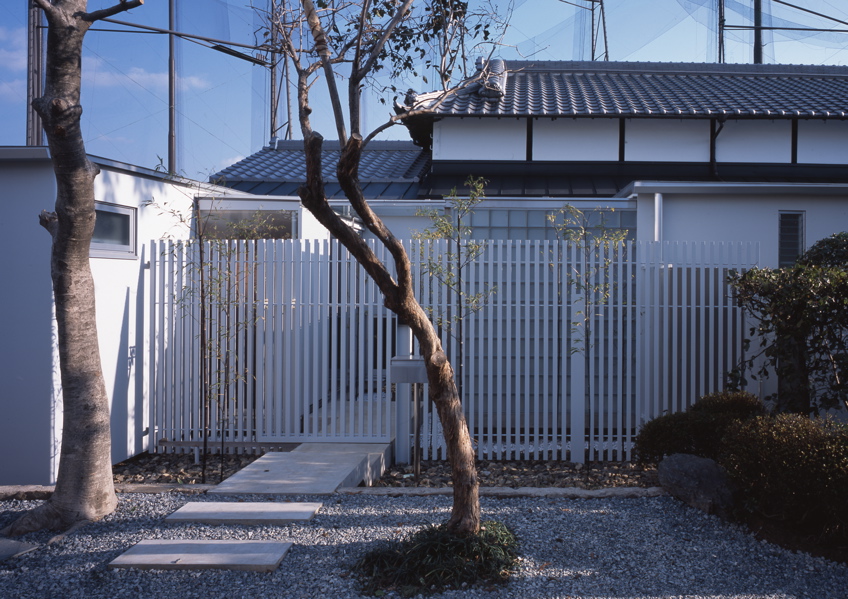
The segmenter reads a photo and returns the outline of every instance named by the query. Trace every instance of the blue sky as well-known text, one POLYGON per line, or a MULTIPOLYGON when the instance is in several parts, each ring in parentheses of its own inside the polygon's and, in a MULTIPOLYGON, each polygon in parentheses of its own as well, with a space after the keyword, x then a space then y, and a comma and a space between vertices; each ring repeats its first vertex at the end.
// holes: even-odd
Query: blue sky
MULTIPOLYGON (((89 153, 152 168, 167 157, 167 36, 93 31, 87 34, 83 67, 83 132, 89 153)), ((188 42, 179 42, 179 171, 199 180, 260 148, 270 137, 267 111, 268 70, 188 42)), ((605 0, 611 60, 715 62, 717 56, 715 0, 605 0)), ((589 59, 588 12, 560 0, 513 0, 513 18, 500 55, 508 59, 560 60, 589 59)), ((26 0, 2 0, 0 10, 0 145, 21 145, 25 142, 26 64, 26 0)), ((179 30, 251 44, 258 20, 245 0, 180 0, 179 30)), ((766 34, 765 62, 848 65, 848 34, 766 34)), ((773 25, 799 25, 848 29, 848 25, 841 25, 764 0, 773 25)), ((166 28, 168 23, 166 0, 149 0, 145 5, 116 18, 166 28)), ((734 32, 726 37, 727 62, 752 62, 751 32, 734 32)), ((841 0, 791 0, 795 3, 848 22, 848 4, 841 0)), ((726 0, 729 24, 749 24, 752 0, 726 0)), ((384 120, 390 110, 371 96, 364 128, 374 127, 384 120)), ((320 96, 315 101, 314 125, 328 138, 335 137, 320 96)), ((90 10, 110 5, 110 0, 89 0, 90 10)), ((403 138, 403 130, 397 126, 385 138, 403 138)), ((98 28, 117 28, 104 22, 98 28)))

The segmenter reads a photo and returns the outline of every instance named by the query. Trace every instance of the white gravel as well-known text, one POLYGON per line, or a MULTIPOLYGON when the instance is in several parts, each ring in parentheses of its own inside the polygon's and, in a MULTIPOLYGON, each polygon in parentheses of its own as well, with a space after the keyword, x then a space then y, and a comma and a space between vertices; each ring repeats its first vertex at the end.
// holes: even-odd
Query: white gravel
MULTIPOLYGON (((412 531, 425 524, 445 521, 450 509, 449 497, 396 497, 341 494, 323 498, 324 506, 311 522, 280 527, 258 526, 213 526, 165 523, 162 518, 188 501, 221 501, 229 498, 167 494, 122 494, 116 513, 52 545, 46 545, 51 533, 30 534, 19 540, 42 545, 34 552, 0 563, 0 599, 130 598, 134 599, 347 598, 362 596, 349 566, 378 543, 412 531), (279 569, 272 573, 209 571, 160 571, 108 570, 107 564, 139 540, 152 539, 273 539, 295 543, 279 569)), ((629 499, 483 498, 484 518, 502 521, 518 535, 521 545, 521 567, 509 584, 492 589, 474 588, 437 594, 433 597, 605 598, 670 598, 848 599, 848 567, 760 542, 741 529, 687 507, 668 497, 629 499)), ((0 527, 39 502, 0 501, 0 527)), ((273 500, 315 501, 315 497, 277 497, 273 500)), ((228 500, 267 501, 267 497, 233 497, 228 500)))

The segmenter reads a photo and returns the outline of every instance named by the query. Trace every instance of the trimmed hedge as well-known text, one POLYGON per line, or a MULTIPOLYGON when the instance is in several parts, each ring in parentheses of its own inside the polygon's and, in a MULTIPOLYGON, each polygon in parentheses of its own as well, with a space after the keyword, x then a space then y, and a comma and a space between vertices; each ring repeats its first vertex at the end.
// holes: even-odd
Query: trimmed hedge
POLYGON ((643 425, 634 443, 634 453, 637 460, 644 463, 659 462, 663 457, 676 453, 686 453, 717 460, 720 453, 720 442, 727 428, 738 421, 765 414, 765 408, 757 397, 747 392, 724 391, 703 396, 684 412, 665 414, 648 422, 643 425))
POLYGON ((775 417, 760 417, 737 423, 726 431, 720 461, 740 491, 743 511, 782 522, 797 533, 816 536, 825 540, 848 539, 848 426, 824 419, 815 419, 793 414, 782 414, 775 417))

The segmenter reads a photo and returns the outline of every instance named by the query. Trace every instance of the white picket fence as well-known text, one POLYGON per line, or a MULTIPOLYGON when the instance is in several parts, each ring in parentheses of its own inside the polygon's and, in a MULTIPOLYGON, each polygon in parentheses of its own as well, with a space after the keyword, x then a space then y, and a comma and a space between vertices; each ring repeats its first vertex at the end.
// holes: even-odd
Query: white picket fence
MULTIPOLYGON (((741 361, 745 323, 724 282, 728 271, 746 269, 759 261, 756 244, 621 243, 594 252, 558 241, 490 241, 483 255, 462 271, 465 292, 493 289, 480 309, 462 319, 462 350, 458 344, 457 295, 424 269, 418 242, 409 242, 421 302, 443 320, 442 340, 458 374, 469 426, 479 456, 500 459, 627 460, 639 424, 663 412, 683 409, 699 396, 722 388, 725 373, 741 361)), ((413 385, 392 383, 391 357, 408 351, 397 343, 395 316, 385 309, 376 287, 340 244, 324 241, 211 242, 197 243, 152 242, 150 290, 150 426, 153 448, 163 442, 185 448, 204 443, 336 441, 387 442, 397 438, 397 455, 408 456, 417 423, 425 459, 445 457, 439 423, 429 402, 421 402, 415 419, 413 385), (206 300, 201 303, 201 272, 206 300)), ((438 242, 424 247, 429 256, 442 259, 447 269, 447 247, 438 242)))

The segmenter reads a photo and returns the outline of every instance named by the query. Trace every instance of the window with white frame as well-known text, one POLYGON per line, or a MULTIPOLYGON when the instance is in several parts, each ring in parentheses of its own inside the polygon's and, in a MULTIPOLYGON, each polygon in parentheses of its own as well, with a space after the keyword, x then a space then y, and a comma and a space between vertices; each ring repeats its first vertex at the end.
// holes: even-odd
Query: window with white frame
POLYGON ((779 267, 791 266, 804 251, 804 211, 787 211, 779 213, 779 233, 778 262, 779 267))
MULTIPOLYGON (((482 209, 475 210, 471 215, 472 236, 477 239, 510 240, 553 240, 557 238, 557 231, 554 224, 563 225, 564 217, 561 212, 541 209, 482 209)), ((635 239, 636 229, 636 210, 618 210, 593 209, 585 211, 586 224, 593 234, 599 235, 605 230, 627 230, 627 240, 635 239)))
POLYGON ((134 208, 101 202, 95 202, 96 220, 94 232, 92 239, 90 253, 90 257, 115 258, 136 258, 136 209, 134 208))

